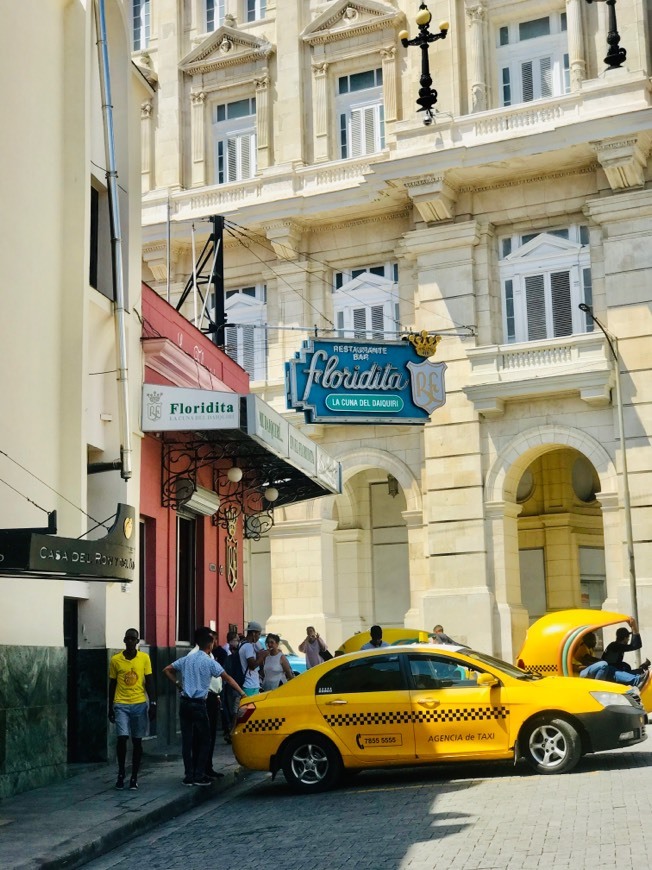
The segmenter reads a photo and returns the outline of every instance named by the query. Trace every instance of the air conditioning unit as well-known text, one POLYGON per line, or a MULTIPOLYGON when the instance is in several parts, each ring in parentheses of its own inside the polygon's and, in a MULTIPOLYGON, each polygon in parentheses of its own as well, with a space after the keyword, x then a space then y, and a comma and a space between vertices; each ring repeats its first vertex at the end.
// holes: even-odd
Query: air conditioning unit
POLYGON ((184 509, 203 516, 211 516, 216 513, 220 505, 220 498, 214 491, 198 486, 192 491, 188 493, 190 481, 187 479, 178 480, 177 493, 179 497, 179 503, 184 509))

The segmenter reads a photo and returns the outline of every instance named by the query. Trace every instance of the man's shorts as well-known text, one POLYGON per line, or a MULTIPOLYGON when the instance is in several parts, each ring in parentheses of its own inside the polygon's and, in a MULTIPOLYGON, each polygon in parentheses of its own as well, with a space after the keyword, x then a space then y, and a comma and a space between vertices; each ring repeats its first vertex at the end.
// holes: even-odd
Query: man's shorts
POLYGON ((147 702, 133 704, 114 704, 114 710, 116 730, 117 736, 130 736, 133 738, 143 738, 147 735, 148 723, 148 706, 147 702))
MULTIPOLYGON (((251 697, 256 695, 260 693, 260 689, 259 688, 249 687, 251 688, 244 687, 243 690, 248 697, 251 697)), ((237 699, 239 704, 239 696, 237 699)))

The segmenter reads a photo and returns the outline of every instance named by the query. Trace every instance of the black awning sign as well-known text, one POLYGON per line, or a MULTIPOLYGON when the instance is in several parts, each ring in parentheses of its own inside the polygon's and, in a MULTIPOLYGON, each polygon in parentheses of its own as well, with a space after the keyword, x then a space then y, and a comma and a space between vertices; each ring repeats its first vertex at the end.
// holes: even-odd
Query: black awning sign
POLYGON ((134 535, 135 527, 135 512, 132 506, 119 504, 115 522, 104 538, 93 540, 83 540, 47 534, 42 530, 22 529, 0 529, 0 575, 27 575, 35 577, 48 578, 130 582, 135 579, 137 565, 134 535))

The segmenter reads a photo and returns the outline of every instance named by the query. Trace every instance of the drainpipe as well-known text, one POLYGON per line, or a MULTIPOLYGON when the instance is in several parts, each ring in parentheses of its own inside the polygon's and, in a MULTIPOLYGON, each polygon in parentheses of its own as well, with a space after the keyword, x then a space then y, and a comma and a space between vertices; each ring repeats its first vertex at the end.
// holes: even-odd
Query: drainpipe
MULTIPOLYGON (((132 456, 128 380, 122 246, 115 151, 109 63, 106 33, 105 6, 104 0, 95 0, 94 6, 101 92, 105 149, 107 168, 106 174, 110 217, 114 303, 114 315, 116 335, 118 363, 117 368, 118 398, 120 425, 120 456, 119 465, 121 476, 125 481, 132 477, 131 460, 132 456)), ((116 463, 100 463, 115 467, 116 463)))

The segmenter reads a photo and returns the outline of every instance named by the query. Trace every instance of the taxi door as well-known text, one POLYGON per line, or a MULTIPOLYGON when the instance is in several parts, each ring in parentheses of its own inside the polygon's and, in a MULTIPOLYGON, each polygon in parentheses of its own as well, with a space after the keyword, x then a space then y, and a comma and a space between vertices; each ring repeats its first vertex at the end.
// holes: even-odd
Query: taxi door
POLYGON ((482 685, 482 681, 495 682, 489 674, 445 655, 414 652, 408 655, 409 669, 412 682, 412 708, 414 724, 416 753, 419 758, 435 760, 450 757, 509 757, 509 708, 501 703, 501 685, 482 685))
POLYGON ((400 656, 395 652, 367 657, 344 663, 340 667, 329 670, 316 684, 316 701, 319 712, 336 737, 346 748, 349 754, 362 764, 375 764, 402 760, 413 760, 415 756, 414 733, 411 709, 411 700, 406 673, 401 666, 400 656))

